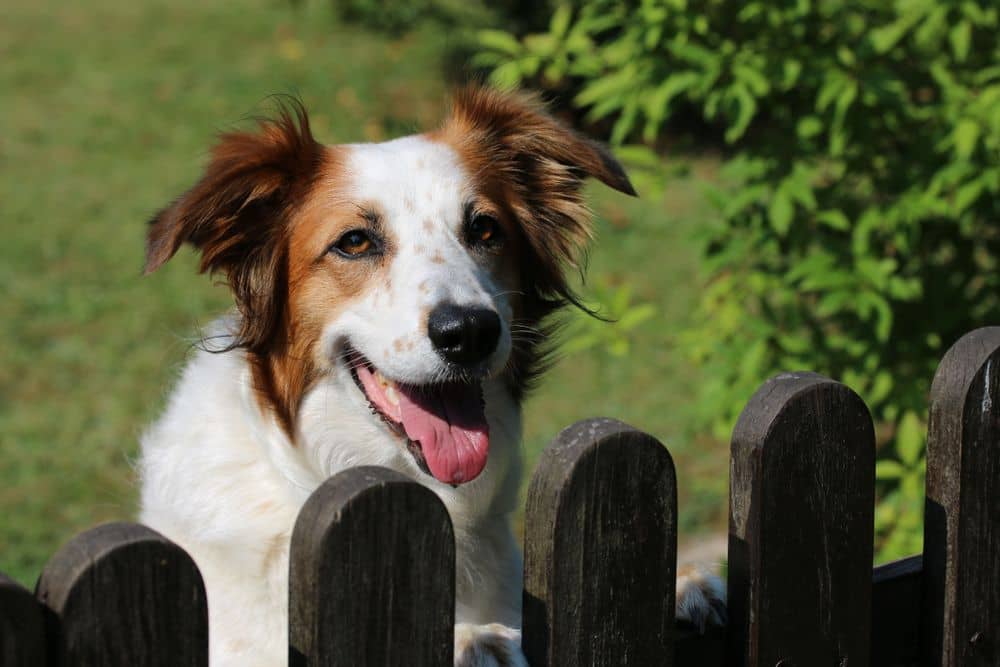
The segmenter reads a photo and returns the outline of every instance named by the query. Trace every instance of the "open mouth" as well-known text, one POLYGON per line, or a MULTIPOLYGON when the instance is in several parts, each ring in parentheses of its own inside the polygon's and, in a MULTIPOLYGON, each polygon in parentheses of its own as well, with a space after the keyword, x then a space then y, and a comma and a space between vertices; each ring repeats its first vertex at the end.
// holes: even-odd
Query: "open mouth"
POLYGON ((406 440, 407 448, 421 469, 445 484, 458 485, 475 479, 485 467, 489 445, 489 434, 481 382, 447 382, 423 385, 401 384, 387 378, 368 361, 353 353, 357 359, 350 367, 353 378, 374 412, 379 415, 393 433, 406 440))

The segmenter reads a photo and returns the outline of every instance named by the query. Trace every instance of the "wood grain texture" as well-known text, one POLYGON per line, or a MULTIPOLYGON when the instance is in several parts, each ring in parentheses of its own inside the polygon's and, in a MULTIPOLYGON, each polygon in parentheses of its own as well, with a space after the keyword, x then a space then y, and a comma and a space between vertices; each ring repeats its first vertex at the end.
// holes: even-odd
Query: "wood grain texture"
POLYGON ((43 609, 31 593, 11 579, 0 573, 0 664, 4 667, 41 667, 46 661, 46 642, 43 609))
POLYGON ((654 438, 612 419, 593 419, 577 423, 560 433, 543 453, 530 486, 526 514, 526 534, 523 648, 532 667, 646 666, 672 664, 676 553, 676 483, 673 462, 666 449, 654 438))
POLYGON ((924 563, 926 592, 923 628, 925 665, 974 667, 1000 664, 1000 400, 1000 327, 988 327, 968 333, 946 353, 932 382, 929 431, 924 563))
POLYGON ((443 504, 432 491, 394 471, 376 467, 358 467, 335 475, 312 494, 296 520, 291 543, 289 601, 289 666, 336 667, 415 665, 422 667, 451 667, 453 660, 453 638, 455 591, 455 551, 452 524, 443 504))
POLYGON ((846 386, 812 373, 785 373, 767 381, 749 401, 734 430, 731 453, 729 576, 729 659, 732 665, 802 667, 848 664, 852 667, 868 666, 871 619, 874 483, 874 434, 871 418, 862 400, 846 386))
POLYGON ((55 665, 78 667, 126 665, 138 667, 206 667, 208 663, 208 624, 205 591, 200 572, 184 550, 149 528, 137 524, 113 523, 103 525, 78 535, 58 551, 47 564, 38 582, 36 595, 48 608, 47 628, 55 665))

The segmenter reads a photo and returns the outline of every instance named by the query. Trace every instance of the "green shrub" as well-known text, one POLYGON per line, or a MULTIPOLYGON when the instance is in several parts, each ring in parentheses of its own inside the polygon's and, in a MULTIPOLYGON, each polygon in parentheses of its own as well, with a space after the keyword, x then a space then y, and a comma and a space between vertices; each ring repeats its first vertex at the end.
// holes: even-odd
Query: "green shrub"
POLYGON ((878 528, 882 557, 898 556, 919 546, 919 488, 913 480, 922 475, 923 419, 933 369, 947 347, 969 329, 1000 321, 1000 50, 997 6, 990 0, 941 3, 936 0, 795 0, 782 2, 598 0, 557 8, 546 32, 518 38, 499 31, 481 32, 477 64, 491 68, 493 80, 506 86, 525 82, 568 94, 590 121, 607 123, 611 142, 656 145, 679 118, 696 119, 699 129, 717 134, 728 148, 720 182, 711 195, 717 215, 705 225, 704 260, 711 278, 703 293, 697 328, 687 338, 687 348, 702 366, 700 414, 724 438, 748 397, 766 377, 782 369, 813 369, 839 379, 858 391, 872 409, 882 445, 880 469, 880 495, 884 501, 878 528))
POLYGON ((601 276, 588 289, 590 296, 584 303, 585 309, 571 309, 567 311, 564 341, 559 350, 561 354, 568 355, 584 352, 595 352, 602 360, 619 359, 629 356, 632 345, 632 337, 636 328, 657 314, 656 307, 650 303, 634 303, 632 297, 633 287, 627 283, 613 286, 608 276, 601 276))

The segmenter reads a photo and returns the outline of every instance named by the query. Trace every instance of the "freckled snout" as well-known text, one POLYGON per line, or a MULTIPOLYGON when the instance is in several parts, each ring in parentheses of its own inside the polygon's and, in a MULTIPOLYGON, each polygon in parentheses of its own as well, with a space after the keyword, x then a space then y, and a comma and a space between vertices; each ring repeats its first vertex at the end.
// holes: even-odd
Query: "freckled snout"
POLYGON ((501 322, 497 313, 490 309, 472 306, 461 306, 451 303, 443 303, 433 309, 428 318, 428 335, 438 354, 449 362, 465 365, 472 365, 485 361, 496 350, 501 331, 501 322))

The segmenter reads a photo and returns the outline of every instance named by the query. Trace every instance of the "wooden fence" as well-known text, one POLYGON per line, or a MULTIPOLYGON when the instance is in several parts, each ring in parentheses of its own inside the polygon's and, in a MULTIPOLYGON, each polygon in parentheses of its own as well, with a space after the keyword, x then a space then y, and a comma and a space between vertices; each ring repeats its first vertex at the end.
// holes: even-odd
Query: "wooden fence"
MULTIPOLYGON (((526 516, 523 645, 532 666, 733 665, 779 667, 930 665, 960 666, 1000 665, 1000 402, 1000 329, 977 329, 948 351, 934 379, 931 396, 924 554, 872 569, 875 442, 870 414, 858 396, 845 386, 813 373, 786 373, 769 380, 749 401, 732 439, 728 584, 730 626, 699 636, 675 630, 676 488, 672 458, 656 439, 611 419, 580 422, 561 433, 544 453, 531 485, 526 516)), ((388 469, 358 468, 332 478, 313 494, 298 518, 292 541, 289 652, 291 665, 404 665, 451 666, 455 553, 450 519, 434 493, 388 469)), ((54 556, 43 571, 34 594, 0 576, 0 665, 69 665, 202 666, 207 664, 206 602, 201 576, 185 552, 155 532, 135 524, 109 524, 79 535, 54 556)))

